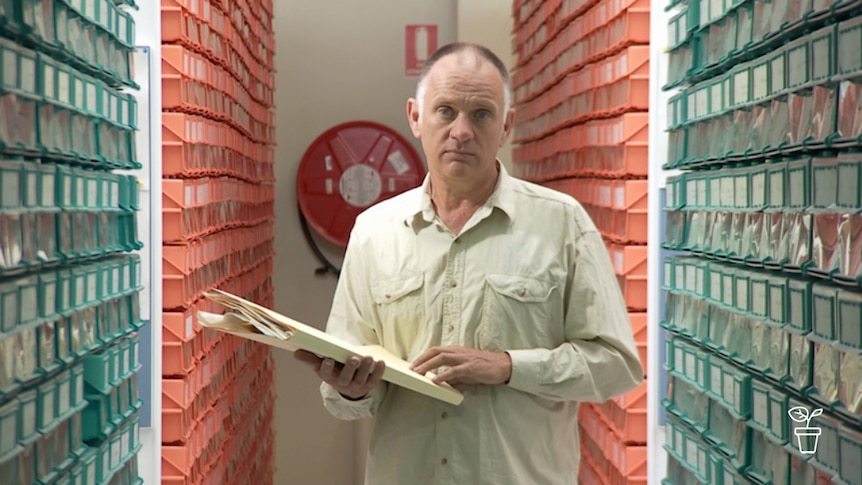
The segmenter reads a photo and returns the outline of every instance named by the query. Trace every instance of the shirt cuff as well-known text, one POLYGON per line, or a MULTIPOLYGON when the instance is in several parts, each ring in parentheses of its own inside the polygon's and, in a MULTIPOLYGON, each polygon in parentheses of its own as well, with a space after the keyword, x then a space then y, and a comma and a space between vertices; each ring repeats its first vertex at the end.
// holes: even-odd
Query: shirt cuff
POLYGON ((577 387, 575 383, 584 384, 584 377, 589 374, 586 363, 580 355, 574 355, 567 353, 560 354, 555 350, 541 348, 506 351, 510 356, 512 363, 511 377, 508 386, 519 391, 541 396, 556 396, 561 398, 566 393, 561 393, 561 386, 570 390, 577 387))
POLYGON ((545 358, 543 350, 537 349, 530 349, 526 350, 513 350, 507 351, 511 360, 511 375, 508 386, 521 391, 534 394, 538 391, 539 385, 539 376, 544 374, 543 370, 545 358))
POLYGON ((335 418, 346 420, 354 420, 373 416, 376 400, 383 391, 383 383, 379 384, 363 398, 358 400, 352 400, 343 396, 332 387, 324 382, 321 385, 321 392, 325 406, 335 418))

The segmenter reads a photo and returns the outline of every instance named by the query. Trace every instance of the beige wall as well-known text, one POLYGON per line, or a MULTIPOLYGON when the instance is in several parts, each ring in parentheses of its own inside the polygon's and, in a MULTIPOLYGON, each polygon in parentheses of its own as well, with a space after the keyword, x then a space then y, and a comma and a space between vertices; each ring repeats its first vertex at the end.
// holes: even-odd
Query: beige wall
MULTIPOLYGON (((412 140, 406 121, 405 102, 415 89, 415 80, 403 76, 404 26, 408 24, 439 24, 441 42, 454 41, 456 34, 456 0, 345 1, 329 0, 276 0, 275 5, 277 88, 276 226, 275 291, 277 311, 322 328, 328 313, 335 282, 333 275, 315 276, 314 271, 319 265, 302 237, 296 210, 295 174, 305 150, 318 135, 338 123, 360 119, 372 120, 390 126, 412 140)), ((277 484, 340 484, 360 483, 355 477, 362 476, 365 445, 369 428, 368 423, 357 424, 337 421, 323 409, 319 395, 317 378, 293 361, 290 354, 279 352, 276 356, 276 390, 278 397, 275 417, 277 484)), ((326 253, 340 266, 341 249, 324 244, 326 253)))
MULTIPOLYGON (((512 46, 511 33, 513 28, 512 9, 512 1, 502 0, 459 0, 457 11, 457 33, 459 41, 472 42, 484 45, 493 50, 510 69, 514 66, 514 58, 512 54, 512 46)), ((511 143, 507 143, 499 152, 499 158, 508 169, 511 165, 511 143)))

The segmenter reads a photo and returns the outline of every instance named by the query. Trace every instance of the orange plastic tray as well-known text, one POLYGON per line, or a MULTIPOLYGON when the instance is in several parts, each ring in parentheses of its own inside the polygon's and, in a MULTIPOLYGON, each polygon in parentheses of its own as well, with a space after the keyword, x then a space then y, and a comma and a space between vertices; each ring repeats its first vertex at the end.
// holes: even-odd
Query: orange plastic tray
POLYGON ((562 28, 556 36, 519 68, 512 78, 517 104, 527 101, 545 91, 568 73, 581 68, 585 65, 617 53, 627 46, 637 44, 648 44, 650 39, 650 16, 648 0, 632 0, 625 2, 610 0, 603 0, 562 28))
POLYGON ((627 111, 648 109, 649 103, 648 81, 649 77, 649 46, 631 46, 614 56, 586 66, 579 70, 570 73, 562 80, 537 97, 518 106, 518 118, 514 134, 515 141, 524 141, 541 137, 566 126, 593 119, 616 115, 627 111))
MULTIPOLYGON (((250 94, 246 87, 236 81, 232 74, 219 64, 213 62, 204 56, 180 45, 164 45, 162 49, 162 72, 163 82, 168 79, 185 79, 199 83, 227 96, 250 114, 255 120, 272 126, 274 122, 274 113, 271 106, 261 103, 250 94)), ((166 92, 163 88, 163 108, 170 108, 175 107, 183 101, 166 92)))
MULTIPOLYGON (((578 419, 582 422, 582 441, 585 434, 595 445, 590 456, 594 464, 606 460, 622 477, 633 477, 639 479, 647 476, 647 447, 624 444, 622 437, 612 430, 610 426, 601 418, 599 413, 592 407, 586 408, 582 411, 578 419), (597 456, 597 450, 601 450, 601 456, 597 456), (583 426, 585 420, 590 426, 583 426)), ((608 477, 613 472, 609 469, 608 477)))
MULTIPOLYGON (((200 310, 215 312, 219 310, 210 300, 199 300, 190 309, 183 312, 163 312, 162 325, 163 345, 176 345, 189 344, 189 349, 194 360, 200 360, 204 353, 208 352, 221 338, 224 334, 208 332, 203 335, 201 326, 197 323, 196 312, 200 310)), ((184 373, 167 373, 164 375, 184 375, 184 373)))
POLYGON ((164 243, 179 243, 183 247, 189 245, 193 246, 196 239, 200 237, 207 238, 214 233, 218 234, 236 230, 235 228, 253 229, 273 219, 273 202, 265 202, 221 201, 209 204, 203 207, 193 207, 186 209, 173 208, 163 210, 163 223, 166 228, 163 237, 164 243))
POLYGON ((636 345, 637 345, 640 356, 641 362, 645 372, 648 368, 647 353, 648 331, 647 326, 647 313, 629 313, 629 317, 636 345))
POLYGON ((516 57, 516 67, 520 67, 528 61, 532 56, 546 48, 549 43, 554 40, 563 27, 571 23, 573 19, 581 16, 588 10, 597 4, 599 0, 564 0, 560 2, 534 2, 514 10, 517 19, 516 24, 514 50, 516 57), (532 10, 539 5, 544 5, 544 9, 532 10))
POLYGON ((230 42, 188 11, 180 7, 162 7, 161 11, 163 43, 177 43, 204 55, 212 61, 225 67, 239 83, 241 83, 256 100, 267 106, 274 106, 274 75, 271 64, 262 64, 252 56, 250 51, 244 42, 230 42))
POLYGON ((568 178, 549 182, 549 186, 568 193, 584 204, 625 211, 638 210, 645 210, 648 206, 648 180, 609 180, 577 178, 568 178))
POLYGON ((271 220, 254 226, 235 228, 212 234, 182 245, 163 245, 163 275, 185 275, 206 265, 229 255, 234 255, 239 268, 254 263, 253 249, 268 243, 274 244, 274 224, 271 220))
POLYGON ((256 226, 274 218, 274 202, 250 203, 243 203, 236 201, 226 201, 189 209, 163 209, 163 243, 182 243, 220 231, 233 228, 256 226))
POLYGON ((601 473, 593 463, 592 459, 586 454, 582 454, 580 463, 579 478, 579 483, 589 484, 604 485, 608 483, 606 480, 607 475, 601 473))
POLYGON ((609 413, 605 413, 606 418, 625 444, 646 444, 647 440, 647 401, 648 383, 645 379, 640 386, 626 394, 615 398, 607 402, 609 413))
POLYGON ((615 468, 611 466, 609 469, 608 478, 606 483, 610 485, 647 485, 648 479, 647 475, 637 476, 626 476, 621 473, 615 468))
POLYGON ((622 244, 648 244, 648 216, 647 209, 617 210, 598 208, 607 214, 609 227, 606 236, 614 242, 622 244))
POLYGON ((648 252, 646 246, 623 246, 615 244, 607 244, 607 247, 615 273, 620 276, 635 277, 642 277, 646 278, 647 272, 647 258, 648 252))
MULTIPOLYGON (((163 424, 163 443, 172 444, 183 444, 195 447, 202 443, 201 447, 205 448, 230 413, 228 404, 234 387, 248 385, 247 375, 254 372, 260 373, 259 368, 268 362, 268 353, 248 351, 248 346, 236 347, 227 343, 213 349, 207 360, 199 362, 196 368, 187 377, 163 380, 162 412, 163 424)), ((271 365, 265 368, 271 369, 271 365)))
MULTIPOLYGON (((234 229, 223 236, 219 233, 209 236, 200 243, 188 246, 163 246, 163 259, 164 277, 172 279, 176 277, 185 278, 199 277, 194 273, 203 273, 215 271, 223 271, 229 274, 237 274, 248 268, 253 267, 274 254, 274 242, 272 238, 259 240, 250 238, 246 241, 242 241, 242 234, 237 234, 243 229, 234 229), (237 246, 231 247, 231 241, 237 241, 237 246)), ((209 278, 205 273, 202 277, 209 278)))
POLYGON ((259 147, 267 147, 266 143, 260 143, 250 139, 231 125, 218 121, 205 118, 201 116, 167 112, 162 114, 162 122, 163 144, 167 145, 178 144, 200 144, 225 147, 240 153, 253 153, 259 147))
POLYGON ((225 476, 226 480, 220 483, 246 483, 265 484, 272 483, 272 479, 274 464, 274 449, 275 437, 273 432, 267 429, 274 418, 272 411, 269 414, 259 419, 261 423, 256 431, 249 434, 254 436, 242 454, 235 457, 236 464, 231 463, 234 472, 232 477, 225 476))
POLYGON ((220 288, 235 294, 243 295, 264 296, 268 294, 271 287, 272 261, 270 253, 250 266, 245 268, 239 273, 228 273, 224 271, 229 267, 229 261, 221 261, 204 267, 187 275, 164 276, 163 281, 163 307, 167 310, 172 310, 188 308, 200 297, 202 293, 213 288, 220 288))
POLYGON ((615 433, 610 433, 605 453, 612 465, 622 476, 647 477, 647 447, 640 445, 627 445, 622 442, 622 438, 615 433))
POLYGON ((193 80, 182 77, 163 76, 162 82, 163 102, 163 109, 170 111, 175 111, 204 116, 228 124, 248 138, 259 143, 274 144, 274 127, 270 119, 273 115, 259 113, 255 117, 244 107, 224 93, 193 80), (266 122, 258 120, 258 116, 266 118, 266 122))
MULTIPOLYGON (((273 66, 274 37, 270 34, 262 36, 255 32, 255 22, 246 23, 235 15, 229 18, 219 9, 209 8, 207 0, 202 0, 189 2, 162 0, 162 11, 173 11, 180 10, 192 20, 187 27, 189 34, 193 34, 202 29, 215 35, 217 39, 230 45, 232 55, 223 58, 224 61, 230 61, 229 57, 247 66, 262 69, 271 70, 273 66)), ((169 40, 174 41, 178 40, 176 32, 170 32, 167 39, 163 36, 163 41, 169 40)), ((231 11, 234 15, 241 12, 231 4, 231 11)), ((271 88, 275 84, 266 84, 271 88)))
POLYGON ((197 484, 198 466, 194 448, 187 446, 176 446, 164 445, 161 448, 162 462, 162 484, 197 484))
POLYGON ((256 144, 247 138, 243 144, 246 151, 242 151, 229 147, 187 143, 180 140, 164 143, 162 148, 163 162, 163 177, 198 177, 210 175, 215 176, 225 175, 253 182, 263 182, 274 181, 274 147, 256 144))
POLYGON ((542 114, 517 124, 514 131, 515 143, 523 143, 541 138, 572 125, 595 119, 601 119, 615 116, 632 111, 646 111, 649 107, 649 79, 623 79, 614 84, 598 87, 593 90, 578 94, 549 109, 542 107, 535 109, 542 114))
POLYGON ((275 186, 271 184, 265 184, 253 183, 228 177, 206 177, 197 179, 162 179, 162 201, 164 209, 187 209, 206 206, 215 203, 234 201, 245 203, 256 203, 271 202, 275 200, 275 186))
POLYGON ((646 311, 647 307, 647 280, 646 276, 641 277, 635 276, 617 275, 617 279, 627 305, 628 311, 646 311))
POLYGON ((577 153, 588 147, 631 146, 648 147, 648 113, 639 113, 627 113, 615 118, 591 121, 562 130, 538 141, 520 146, 513 150, 513 158, 516 162, 524 160, 536 160, 554 157, 564 153, 577 153))
POLYGON ((608 147, 591 147, 550 155, 543 158, 530 156, 530 150, 519 151, 520 147, 513 150, 513 175, 536 182, 542 182, 564 177, 601 177, 608 178, 631 177, 646 177, 648 172, 648 146, 638 144, 608 147))
POLYGON ((591 77, 590 88, 614 84, 623 79, 648 79, 650 72, 650 48, 646 45, 632 45, 619 53, 594 64, 589 71, 591 77))
POLYGON ((603 425, 599 416, 599 414, 596 410, 596 404, 592 403, 581 403, 579 413, 579 425, 590 437, 594 437, 598 435, 599 430, 603 425))
MULTIPOLYGON (((610 473, 611 467, 610 463, 604 455, 603 450, 583 428, 579 428, 581 449, 582 469, 583 467, 583 461, 586 460, 594 472, 598 475, 599 483, 605 483, 610 473)), ((591 482, 583 482, 586 483, 593 483, 591 482)))
POLYGON ((271 34, 261 35, 261 25, 258 19, 253 15, 245 15, 242 8, 238 8, 234 5, 225 6, 229 10, 223 10, 219 1, 197 0, 192 1, 174 0, 161 0, 161 8, 171 10, 180 9, 187 13, 217 34, 228 43, 237 44, 238 52, 247 62, 256 62, 264 66, 273 67, 274 38, 271 34), (225 12, 231 12, 235 15, 226 15, 225 12))
POLYGON ((195 352, 192 342, 165 342, 162 351, 163 373, 166 375, 185 375, 193 369, 194 364, 195 352))
POLYGON ((630 244, 646 244, 648 239, 647 196, 647 180, 596 180, 584 178, 563 178, 545 182, 546 186, 571 195, 582 204, 599 230, 605 238, 617 243, 630 244))
POLYGON ((571 128, 568 149, 590 146, 615 146, 634 143, 648 144, 648 113, 628 113, 612 119, 594 121, 571 128))

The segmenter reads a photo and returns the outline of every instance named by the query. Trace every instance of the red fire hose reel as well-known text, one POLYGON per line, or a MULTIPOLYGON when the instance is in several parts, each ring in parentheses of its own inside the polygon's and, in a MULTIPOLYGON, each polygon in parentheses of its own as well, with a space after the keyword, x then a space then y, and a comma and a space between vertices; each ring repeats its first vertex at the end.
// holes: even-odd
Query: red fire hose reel
POLYGON ((308 148, 300 163, 297 179, 297 190, 300 214, 315 231, 331 242, 345 248, 356 216, 369 206, 420 185, 425 175, 425 168, 415 149, 400 134, 388 127, 371 121, 355 121, 337 125, 320 135, 308 148))

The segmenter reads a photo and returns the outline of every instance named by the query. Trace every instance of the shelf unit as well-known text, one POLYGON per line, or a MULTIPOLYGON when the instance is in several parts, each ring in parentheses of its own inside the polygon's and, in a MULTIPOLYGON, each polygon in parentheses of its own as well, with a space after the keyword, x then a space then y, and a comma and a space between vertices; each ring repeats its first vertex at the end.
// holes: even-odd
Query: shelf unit
POLYGON ((267 0, 243 0, 239 2, 170 0, 161 2, 162 172, 162 417, 162 484, 235 483, 272 483, 274 468, 273 403, 273 361, 268 347, 201 328, 196 322, 196 311, 224 311, 202 298, 203 292, 217 287, 269 307, 273 307, 272 269, 274 249, 274 67, 273 4, 267 0))
POLYGON ((663 404, 668 414, 667 444, 668 470, 664 483, 862 483, 859 464, 862 459, 862 374, 862 345, 859 328, 862 306, 862 225, 860 130, 856 123, 862 68, 862 2, 737 0, 721 3, 693 0, 671 4, 669 27, 669 74, 666 89, 673 90, 668 107, 669 150, 664 168, 685 171, 668 179, 666 204, 667 226, 663 247, 676 253, 664 259, 665 312, 661 324, 667 333, 665 366, 671 377, 663 404))
POLYGON ((138 391, 141 267, 136 222, 139 187, 137 179, 118 171, 139 168, 135 147, 137 102, 126 90, 136 88, 131 71, 135 24, 129 11, 130 3, 101 0, 88 1, 0 1, 0 301, 0 474, 18 483, 140 483, 137 461, 140 440, 138 411, 142 403, 138 391))
MULTIPOLYGON (((647 369, 648 171, 650 82, 650 1, 562 0, 551 1, 515 0, 513 7, 515 30, 513 44, 516 61, 512 82, 518 116, 514 129, 513 174, 574 196, 587 210, 605 240, 613 266, 625 298, 642 362, 647 369)), ((638 389, 604 403, 582 403, 580 420, 581 452, 580 478, 584 483, 647 484, 647 391, 652 381, 645 381, 638 389)))

